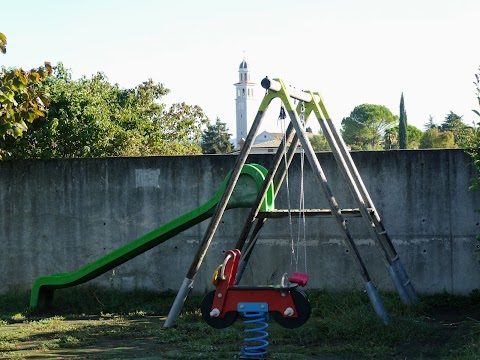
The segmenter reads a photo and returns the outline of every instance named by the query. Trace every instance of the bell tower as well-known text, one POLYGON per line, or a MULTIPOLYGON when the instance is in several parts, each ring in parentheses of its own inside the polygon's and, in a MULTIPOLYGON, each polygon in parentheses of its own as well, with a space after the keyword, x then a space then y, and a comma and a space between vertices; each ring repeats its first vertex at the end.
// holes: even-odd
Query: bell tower
POLYGON ((246 138, 254 119, 249 114, 253 108, 254 92, 255 83, 251 82, 250 76, 250 72, 248 64, 244 58, 239 67, 239 81, 233 85, 236 87, 236 139, 237 145, 241 142, 242 138, 246 138))

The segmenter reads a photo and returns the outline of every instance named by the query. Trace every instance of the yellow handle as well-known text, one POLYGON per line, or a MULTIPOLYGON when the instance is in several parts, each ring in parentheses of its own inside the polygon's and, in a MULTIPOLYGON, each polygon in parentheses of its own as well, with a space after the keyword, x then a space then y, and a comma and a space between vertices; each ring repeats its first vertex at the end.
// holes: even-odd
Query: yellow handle
POLYGON ((217 286, 219 279, 220 275, 223 265, 224 264, 220 264, 215 270, 213 273, 212 278, 212 284, 215 286, 217 286))

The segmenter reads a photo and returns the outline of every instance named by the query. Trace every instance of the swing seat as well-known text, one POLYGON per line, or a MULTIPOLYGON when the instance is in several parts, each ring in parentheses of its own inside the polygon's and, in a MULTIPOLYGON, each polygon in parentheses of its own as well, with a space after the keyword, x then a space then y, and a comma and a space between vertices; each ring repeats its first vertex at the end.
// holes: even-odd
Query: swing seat
POLYGON ((290 282, 293 283, 298 284, 298 285, 303 287, 307 284, 309 276, 308 274, 300 272, 294 272, 290 278, 289 279, 290 282))

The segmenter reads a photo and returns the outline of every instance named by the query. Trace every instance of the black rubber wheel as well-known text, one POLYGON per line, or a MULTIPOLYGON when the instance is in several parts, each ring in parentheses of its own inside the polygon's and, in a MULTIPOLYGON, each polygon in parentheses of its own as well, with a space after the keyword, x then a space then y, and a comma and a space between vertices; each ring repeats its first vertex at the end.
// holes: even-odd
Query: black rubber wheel
POLYGON ((311 313, 311 309, 308 297, 302 290, 295 289, 290 292, 295 306, 297 310, 298 314, 298 318, 290 318, 284 317, 282 313, 278 312, 271 312, 271 317, 281 326, 285 328, 293 329, 302 326, 309 318, 311 313))
POLYGON ((215 296, 215 291, 210 291, 212 292, 207 293, 203 299, 201 304, 201 308, 202 318, 207 324, 214 328, 218 329, 222 329, 231 326, 236 320, 238 316, 238 312, 227 312, 223 318, 214 317, 210 317, 210 314, 215 296))

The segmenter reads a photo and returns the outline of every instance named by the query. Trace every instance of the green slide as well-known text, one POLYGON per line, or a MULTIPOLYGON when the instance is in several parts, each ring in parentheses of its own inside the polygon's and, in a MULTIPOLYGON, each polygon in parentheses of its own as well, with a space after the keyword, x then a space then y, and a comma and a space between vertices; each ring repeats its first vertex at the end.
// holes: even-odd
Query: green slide
MULTIPOLYGON (((205 203, 197 208, 192 210, 125 245, 81 268, 75 271, 67 273, 60 273, 49 276, 43 276, 36 279, 32 287, 30 305, 30 310, 46 310, 52 303, 54 290, 73 286, 87 282, 162 243, 183 231, 195 225, 212 216, 216 206, 225 190, 230 174, 229 173, 213 197, 205 203)), ((257 195, 263 184, 267 171, 264 167, 256 164, 246 164, 243 168, 226 209, 239 208, 249 208, 253 206, 257 195)), ((262 211, 270 211, 274 209, 274 196, 273 187, 271 184, 262 205, 262 211)))

